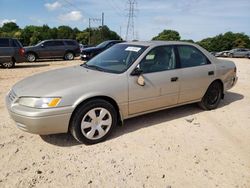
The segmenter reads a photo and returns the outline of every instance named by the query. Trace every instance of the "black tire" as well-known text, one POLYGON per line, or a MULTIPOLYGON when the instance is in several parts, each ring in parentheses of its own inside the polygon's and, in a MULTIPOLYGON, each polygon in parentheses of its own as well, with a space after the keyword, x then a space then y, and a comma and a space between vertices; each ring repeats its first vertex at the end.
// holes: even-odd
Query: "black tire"
POLYGON ((15 61, 13 60, 11 61, 2 63, 1 66, 6 69, 12 68, 15 67, 15 61))
POLYGON ((27 52, 26 58, 28 62, 35 62, 37 59, 36 54, 35 54, 31 52, 29 52, 28 54, 27 52))
POLYGON ((229 54, 229 57, 232 58, 235 56, 233 54, 229 54))
POLYGON ((64 56, 64 60, 74 60, 74 53, 70 52, 66 52, 64 56))
POLYGON ((217 81, 215 81, 209 86, 205 94, 200 102, 198 103, 201 108, 205 110, 212 110, 217 108, 222 97, 222 88, 223 90, 221 83, 217 81))
MULTIPOLYGON (((112 132, 112 131, 117 124, 117 113, 114 107, 108 102, 104 100, 100 99, 96 99, 87 102, 82 105, 76 109, 71 118, 70 124, 69 126, 69 130, 73 136, 78 142, 88 144, 93 144, 98 143, 105 140, 112 132), (99 138, 98 139, 99 130, 98 132, 96 128, 94 131, 95 132, 93 136, 95 136, 96 133, 97 135, 97 139, 90 139, 85 136, 84 133, 89 134, 85 132, 86 128, 83 133, 81 128, 82 120, 83 122, 86 118, 90 118, 89 122, 92 122, 91 117, 87 114, 92 110, 98 109, 96 108, 101 108, 107 110, 111 116, 110 118, 112 119, 111 125, 108 129, 103 137, 99 138)), ((88 129, 87 132, 91 131, 93 127, 91 127, 89 131, 88 129)), ((107 113, 102 119, 102 122, 105 117, 106 117, 107 113)))

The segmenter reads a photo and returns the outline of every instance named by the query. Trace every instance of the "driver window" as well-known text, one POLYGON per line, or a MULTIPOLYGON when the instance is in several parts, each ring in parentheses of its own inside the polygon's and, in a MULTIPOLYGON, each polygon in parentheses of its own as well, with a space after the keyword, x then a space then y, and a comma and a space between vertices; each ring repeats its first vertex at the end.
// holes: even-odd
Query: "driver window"
POLYGON ((176 59, 175 55, 174 48, 173 46, 161 46, 153 49, 147 54, 141 62, 140 64, 140 68, 143 72, 144 73, 148 73, 157 72, 174 69, 176 68, 176 59))

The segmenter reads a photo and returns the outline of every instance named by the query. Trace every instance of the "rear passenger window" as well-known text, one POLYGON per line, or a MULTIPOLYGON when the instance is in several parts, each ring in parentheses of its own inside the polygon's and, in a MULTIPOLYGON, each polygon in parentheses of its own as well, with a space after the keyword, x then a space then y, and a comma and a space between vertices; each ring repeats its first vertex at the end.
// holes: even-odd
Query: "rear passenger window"
POLYGON ((54 41, 48 41, 43 43, 45 44, 43 45, 48 46, 54 46, 54 41))
POLYGON ((205 55, 200 52, 199 50, 194 47, 190 46, 177 46, 177 47, 179 54, 181 66, 182 68, 189 67, 199 66, 209 64, 209 62, 205 55))
POLYGON ((63 46, 65 44, 61 41, 54 41, 54 46, 63 46))
POLYGON ((9 47, 9 39, 0 39, 0 47, 9 47))
POLYGON ((65 45, 75 46, 77 44, 73 41, 63 41, 67 44, 65 45))

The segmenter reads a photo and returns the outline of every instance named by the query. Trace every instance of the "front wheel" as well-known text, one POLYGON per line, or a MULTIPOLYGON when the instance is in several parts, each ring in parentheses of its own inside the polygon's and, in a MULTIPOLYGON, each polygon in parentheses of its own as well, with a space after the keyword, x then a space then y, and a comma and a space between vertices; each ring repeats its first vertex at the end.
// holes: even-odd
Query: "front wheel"
POLYGON ((106 139, 111 133, 113 129, 117 123, 117 113, 114 107, 108 102, 104 100, 98 99, 87 102, 78 108, 74 113, 71 120, 70 125, 70 131, 74 138, 81 143, 92 144, 94 144, 102 141, 106 139))
POLYGON ((209 87, 206 92, 201 101, 201 102, 198 103, 200 107, 204 109, 205 110, 212 110, 218 107, 220 101, 222 96, 222 87, 221 83, 217 82, 213 82, 209 87))
POLYGON ((29 53, 28 52, 27 57, 28 62, 35 62, 36 60, 36 55, 33 53, 29 53))
POLYGON ((68 52, 64 55, 64 59, 67 60, 73 60, 74 58, 74 54, 72 52, 68 52))

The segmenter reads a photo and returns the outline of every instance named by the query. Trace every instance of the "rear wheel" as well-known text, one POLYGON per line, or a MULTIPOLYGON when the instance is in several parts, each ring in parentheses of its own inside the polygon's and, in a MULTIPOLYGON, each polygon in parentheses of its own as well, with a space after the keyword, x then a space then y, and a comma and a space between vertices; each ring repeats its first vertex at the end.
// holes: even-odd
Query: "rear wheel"
POLYGON ((28 53, 27 56, 27 60, 30 62, 35 62, 36 60, 36 55, 33 53, 28 53))
POLYGON ((98 99, 96 99, 88 102, 79 107, 74 113, 71 120, 70 125, 70 131, 74 138, 81 143, 92 144, 94 144, 102 141, 106 139, 111 133, 114 127, 117 123, 117 113, 115 109, 111 104, 104 100, 98 99))
POLYGON ((73 60, 74 58, 74 54, 71 52, 66 52, 64 56, 64 59, 67 60, 73 60))
POLYGON ((229 57, 232 58, 234 57, 233 54, 229 54, 229 57))
POLYGON ((222 86, 220 82, 213 82, 209 87, 206 92, 201 101, 201 102, 198 103, 200 107, 204 109, 205 110, 211 110, 217 108, 221 99, 222 95, 222 86))
POLYGON ((1 63, 2 67, 8 69, 9 68, 13 68, 15 65, 15 61, 13 60, 11 61, 2 63, 2 65, 1 63))

